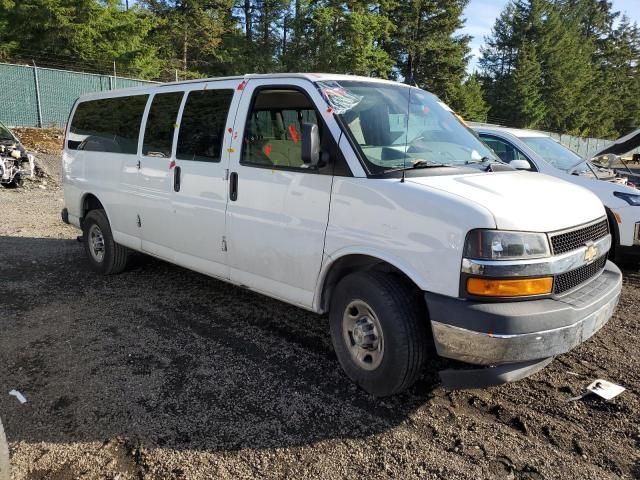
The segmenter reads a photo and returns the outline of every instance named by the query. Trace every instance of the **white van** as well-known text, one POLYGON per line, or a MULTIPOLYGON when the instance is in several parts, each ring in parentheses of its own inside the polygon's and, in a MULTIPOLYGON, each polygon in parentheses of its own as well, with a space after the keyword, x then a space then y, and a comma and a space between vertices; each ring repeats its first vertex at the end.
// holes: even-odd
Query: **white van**
POLYGON ((414 383, 434 345, 438 355, 474 364, 476 368, 440 372, 446 387, 479 387, 522 378, 589 338, 611 318, 621 290, 621 272, 606 259, 611 241, 604 209, 598 198, 586 190, 554 178, 517 171, 499 161, 432 93, 390 81, 341 75, 283 74, 211 79, 84 95, 74 105, 65 137, 64 164, 65 206, 62 219, 82 229, 88 260, 96 270, 107 275, 124 270, 129 250, 136 250, 320 313, 328 312, 335 353, 348 376, 368 392, 380 396, 398 393, 414 383))
MULTIPOLYGON (((604 169, 587 161, 543 132, 479 124, 470 124, 484 142, 492 148, 502 160, 519 169, 539 172, 556 177, 586 188, 598 196, 605 206, 613 239, 612 256, 620 260, 640 258, 640 190, 635 186, 627 182, 627 178, 618 176, 608 168, 604 169)), ((622 142, 622 153, 631 148, 627 142, 622 142)), ((614 151, 615 144, 606 148, 604 152, 614 151)))

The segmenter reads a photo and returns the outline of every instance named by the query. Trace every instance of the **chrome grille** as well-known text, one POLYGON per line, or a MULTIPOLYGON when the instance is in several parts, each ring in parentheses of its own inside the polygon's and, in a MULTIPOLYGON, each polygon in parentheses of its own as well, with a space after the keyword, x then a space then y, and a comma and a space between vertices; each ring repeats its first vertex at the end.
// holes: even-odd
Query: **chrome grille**
POLYGON ((554 293, 559 294, 567 291, 585 282, 599 273, 604 268, 607 259, 607 255, 604 255, 591 264, 585 265, 565 273, 556 276, 554 283, 554 293))
POLYGON ((555 255, 565 253, 583 246, 589 241, 594 241, 604 237, 609 233, 608 223, 606 219, 585 227, 560 233, 555 235, 551 234, 550 236, 553 253, 555 255))

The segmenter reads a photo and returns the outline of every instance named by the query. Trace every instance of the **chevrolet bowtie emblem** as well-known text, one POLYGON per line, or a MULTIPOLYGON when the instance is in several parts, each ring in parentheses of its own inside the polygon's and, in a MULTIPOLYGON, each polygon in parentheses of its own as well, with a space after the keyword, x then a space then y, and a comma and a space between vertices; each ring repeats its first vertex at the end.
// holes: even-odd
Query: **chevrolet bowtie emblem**
POLYGON ((590 263, 597 257, 598 253, 598 248, 591 244, 586 246, 588 247, 587 248, 585 252, 584 257, 585 262, 590 263))

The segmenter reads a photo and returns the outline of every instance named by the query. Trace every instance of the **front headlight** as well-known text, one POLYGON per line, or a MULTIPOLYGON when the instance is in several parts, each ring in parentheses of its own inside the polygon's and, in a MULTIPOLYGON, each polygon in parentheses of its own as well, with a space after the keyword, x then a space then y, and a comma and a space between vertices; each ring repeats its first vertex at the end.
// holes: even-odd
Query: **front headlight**
POLYGON ((464 257, 471 259, 504 260, 533 259, 550 256, 550 250, 547 235, 543 233, 522 232, 478 229, 470 231, 467 236, 464 249, 464 257))
POLYGON ((633 206, 640 206, 640 194, 634 194, 623 192, 614 191, 613 195, 624 200, 629 204, 633 206))

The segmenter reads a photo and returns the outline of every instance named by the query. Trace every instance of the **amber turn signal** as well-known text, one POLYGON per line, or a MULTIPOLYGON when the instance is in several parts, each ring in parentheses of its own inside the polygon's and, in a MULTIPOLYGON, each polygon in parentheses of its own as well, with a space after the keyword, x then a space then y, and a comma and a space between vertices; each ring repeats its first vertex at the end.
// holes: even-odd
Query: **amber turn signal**
POLYGON ((542 278, 504 279, 470 278, 467 281, 467 292, 472 295, 481 296, 504 297, 510 297, 547 294, 551 293, 553 284, 553 277, 543 277, 542 278))

